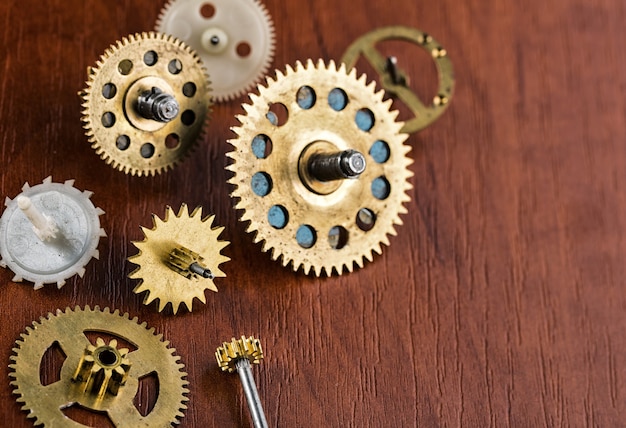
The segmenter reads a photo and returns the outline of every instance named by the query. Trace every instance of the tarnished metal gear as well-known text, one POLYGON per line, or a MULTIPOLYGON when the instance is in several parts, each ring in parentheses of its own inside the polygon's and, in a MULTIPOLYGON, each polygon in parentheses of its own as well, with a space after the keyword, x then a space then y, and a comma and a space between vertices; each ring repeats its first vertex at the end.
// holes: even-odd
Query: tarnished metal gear
POLYGON ((266 73, 272 61, 275 48, 275 37, 274 26, 266 7, 258 0, 171 0, 163 7, 156 24, 156 30, 179 38, 192 47, 202 59, 211 76, 213 100, 217 102, 231 100, 247 93, 266 73))
MULTIPOLYGON (((162 341, 162 335, 155 333, 153 328, 148 329, 145 323, 139 324, 137 318, 129 319, 128 314, 121 315, 117 310, 112 313, 107 307, 102 311, 96 306, 93 310, 88 306, 48 314, 26 330, 17 341, 11 357, 10 375, 18 403, 23 403, 22 410, 29 412, 27 417, 35 420, 35 425, 73 427, 85 426, 65 416, 64 409, 75 406, 98 413, 105 413, 116 427, 163 427, 178 423, 183 416, 182 410, 186 409, 187 393, 184 366, 167 341, 162 341), (148 375, 155 375, 158 379, 158 395, 153 408, 144 416, 133 403, 138 392, 140 381, 148 375), (47 351, 56 346, 60 347, 65 358, 57 380, 44 386, 40 379, 40 366, 46 362, 47 351), (101 368, 121 368, 117 381, 106 383, 106 391, 100 393, 105 378, 97 376, 91 379, 91 387, 86 385, 82 376, 88 373, 84 362, 92 346, 92 357, 101 368), (102 340, 97 340, 94 347, 85 334, 90 331, 110 334, 131 344, 136 349, 117 349, 117 339, 111 340, 108 345, 102 340)), ((98 370, 104 375, 106 370, 98 370)))
POLYGON ((83 99, 83 123, 92 146, 106 163, 120 170, 133 175, 154 175, 172 167, 183 159, 203 135, 209 120, 210 102, 210 88, 207 74, 201 60, 193 50, 173 36, 151 32, 128 36, 106 50, 94 67, 90 67, 87 87, 80 94, 83 99))
POLYGON ((375 93, 375 83, 367 85, 365 75, 358 78, 354 68, 349 73, 343 65, 338 69, 332 60, 327 67, 321 59, 316 66, 310 59, 306 66, 297 62, 295 69, 287 67, 286 75, 277 70, 277 79, 267 78, 267 86, 259 86, 259 94, 250 94, 251 104, 243 104, 246 114, 237 117, 241 125, 233 128, 236 138, 229 140, 235 150, 227 154, 234 162, 226 168, 235 174, 228 182, 236 186, 231 195, 238 199, 236 208, 244 211, 240 220, 250 222, 247 232, 256 232, 254 242, 263 242, 262 251, 270 250, 273 260, 281 257, 284 267, 291 262, 294 270, 302 267, 306 275, 313 269, 317 276, 334 272, 352 271, 355 263, 362 268, 365 259, 372 261, 374 252, 381 254, 381 244, 389 245, 388 234, 395 235, 394 224, 402 224, 399 215, 407 212, 403 204, 410 200, 408 196, 411 158, 406 157, 411 148, 403 143, 408 136, 399 132, 404 124, 395 121, 398 113, 390 110, 391 100, 383 101, 383 91, 375 93))
POLYGON ((177 215, 168 205, 163 220, 153 214, 153 229, 142 227, 145 240, 132 242, 140 252, 127 259, 140 266, 128 276, 142 281, 132 290, 137 294, 145 292, 144 304, 149 304, 156 299, 159 299, 158 310, 162 311, 169 302, 172 306, 173 312, 177 314, 180 304, 184 303, 188 310, 192 310, 193 299, 198 298, 202 303, 206 303, 205 290, 218 291, 212 278, 227 276, 218 266, 231 259, 219 253, 230 242, 217 240, 225 227, 212 227, 215 216, 202 217, 202 207, 197 207, 190 215, 186 203, 182 205, 177 215))

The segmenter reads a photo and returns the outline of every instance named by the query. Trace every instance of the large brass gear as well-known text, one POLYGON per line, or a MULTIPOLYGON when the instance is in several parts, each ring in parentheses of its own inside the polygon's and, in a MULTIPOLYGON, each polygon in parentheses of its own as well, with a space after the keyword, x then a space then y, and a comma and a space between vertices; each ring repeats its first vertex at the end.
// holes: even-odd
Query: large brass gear
POLYGON ((172 347, 144 323, 138 324, 137 318, 129 319, 128 314, 121 315, 117 310, 112 313, 107 307, 102 311, 96 306, 93 310, 88 306, 48 314, 26 330, 17 341, 11 357, 10 374, 18 402, 23 403, 22 410, 28 411, 28 418, 35 419, 35 425, 73 427, 85 426, 65 416, 63 410, 73 405, 95 412, 106 414, 116 427, 163 427, 178 423, 188 402, 184 366, 172 347), (158 378, 158 395, 153 409, 143 416, 133 404, 141 378, 155 373, 158 378), (44 386, 40 379, 40 365, 44 364, 46 352, 54 345, 60 346, 65 357, 58 380, 44 386), (89 331, 111 334, 132 344, 137 349, 117 349, 117 340, 113 339, 108 344, 99 338, 92 344, 85 334, 89 331), (91 372, 95 375, 86 382, 91 372))
POLYGON ((133 175, 154 175, 172 167, 183 159, 203 136, 209 119, 210 103, 210 88, 207 74, 202 62, 195 52, 185 44, 172 36, 151 32, 131 35, 108 48, 94 67, 90 67, 86 90, 82 91, 84 128, 93 148, 107 163, 120 170, 133 175), (151 108, 160 102, 165 111, 155 113, 151 108))
POLYGON ((163 221, 153 214, 154 227, 150 229, 143 227, 144 241, 132 242, 140 252, 127 259, 138 266, 128 277, 142 280, 133 291, 138 294, 146 291, 144 304, 149 304, 156 299, 159 299, 158 311, 162 311, 169 302, 175 315, 183 302, 190 312, 194 297, 206 304, 205 292, 207 289, 218 292, 212 278, 227 276, 218 266, 231 259, 219 253, 230 242, 217 240, 225 227, 212 227, 215 216, 202 217, 202 207, 197 207, 190 215, 186 203, 182 205, 177 215, 171 207, 167 207, 163 221), (198 269, 190 268, 193 264, 198 269))
POLYGON ((343 64, 338 69, 332 60, 327 67, 321 59, 316 66, 310 59, 305 66, 298 62, 295 69, 288 67, 285 74, 277 70, 277 79, 267 78, 267 86, 259 86, 257 94, 250 94, 251 104, 243 104, 246 114, 237 117, 241 125, 233 128, 237 137, 229 141, 235 149, 227 155, 234 160, 227 168, 235 175, 228 181, 235 186, 232 196, 238 199, 236 208, 244 211, 240 220, 250 222, 247 232, 256 232, 254 242, 263 242, 262 251, 270 250, 273 260, 281 257, 284 267, 291 262, 294 271, 302 267, 305 274, 313 270, 317 276, 353 270, 355 262, 361 268, 365 259, 373 261, 373 252, 382 253, 381 244, 389 245, 388 234, 395 235, 394 224, 402 224, 399 215, 407 212, 403 204, 410 200, 408 196, 411 158, 406 157, 411 148, 404 143, 408 135, 400 133, 403 123, 395 121, 398 113, 390 110, 391 100, 383 101, 383 91, 375 93, 375 83, 367 85, 365 75, 358 78, 354 69, 348 72, 343 64), (311 162, 317 157, 336 153, 353 154, 357 151, 358 166, 363 168, 357 178, 323 180, 311 175, 311 162))

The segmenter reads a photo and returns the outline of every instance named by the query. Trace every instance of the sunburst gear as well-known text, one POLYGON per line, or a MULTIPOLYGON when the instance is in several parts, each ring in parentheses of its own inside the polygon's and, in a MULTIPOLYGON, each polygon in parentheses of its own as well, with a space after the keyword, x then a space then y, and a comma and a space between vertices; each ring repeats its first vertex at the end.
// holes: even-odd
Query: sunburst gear
POLYGON ((170 0, 162 10, 156 25, 157 31, 173 35, 186 42, 199 54, 210 73, 212 82, 212 96, 215 101, 227 101, 238 97, 248 92, 266 73, 272 61, 275 48, 275 37, 274 26, 265 6, 259 0, 170 0))
POLYGON ((202 137, 208 124, 210 107, 210 87, 207 74, 201 60, 193 50, 184 43, 172 36, 150 32, 128 36, 107 49, 95 66, 89 68, 89 76, 86 89, 82 91, 84 128, 92 146, 100 157, 115 168, 133 175, 154 175, 174 166, 182 160, 202 137))
POLYGON ((403 204, 411 200, 408 196, 411 158, 406 157, 411 148, 404 143, 408 135, 400 133, 403 123, 395 121, 398 113, 390 110, 391 100, 383 101, 383 91, 375 92, 375 83, 366 84, 365 75, 357 79, 356 70, 346 71, 345 65, 338 68, 332 60, 327 67, 321 59, 316 66, 310 59, 305 66, 298 62, 295 69, 288 67, 285 74, 277 70, 277 79, 267 78, 267 86, 258 86, 259 94, 250 94, 251 104, 243 104, 246 114, 237 117, 241 125, 232 128, 237 137, 229 141, 235 148, 228 155, 234 162, 226 168, 235 173, 229 182, 235 186, 232 196, 238 199, 236 208, 244 211, 240 220, 250 222, 247 232, 256 232, 254 242, 263 242, 262 251, 271 250, 273 260, 281 257, 284 267, 291 263, 295 271, 302 267, 306 275, 312 270, 318 275, 352 271, 355 263, 362 268, 365 259, 373 260, 372 252, 381 253, 381 243, 389 246, 388 234, 395 235, 394 225, 401 224, 399 215, 407 212, 403 204))
POLYGON ((18 282, 25 280, 33 282, 35 289, 42 288, 44 284, 55 283, 59 289, 64 285, 67 279, 77 274, 82 277, 85 272, 85 267, 92 258, 99 259, 98 245, 100 237, 105 237, 106 233, 100 226, 99 216, 105 214, 103 210, 94 206, 90 199, 93 192, 77 190, 73 185, 75 180, 68 180, 63 183, 53 183, 49 176, 42 183, 32 187, 26 182, 22 188, 22 192, 13 200, 7 197, 5 201, 6 209, 0 219, 0 266, 10 268, 14 273, 13 281, 18 282))
POLYGON ((35 425, 74 427, 84 426, 65 416, 64 409, 75 405, 97 413, 106 413, 111 422, 117 427, 168 426, 179 422, 188 401, 184 367, 172 347, 144 323, 138 324, 137 318, 129 319, 128 314, 120 315, 119 311, 111 312, 107 307, 102 311, 96 306, 93 310, 87 306, 48 314, 26 330, 17 341, 11 357, 10 374, 18 402, 23 404, 22 409, 28 412, 28 418, 35 419, 35 425), (140 381, 148 375, 155 375, 158 379, 158 395, 151 411, 143 415, 133 403, 138 392, 140 381), (44 385, 40 379, 40 366, 46 362, 47 351, 54 346, 60 347, 65 357, 58 378, 54 382, 44 385), (117 348, 117 338, 107 343, 99 337, 92 344, 85 333, 92 331, 113 335, 131 344, 135 349, 117 348))
POLYGON ((168 303, 171 303, 174 315, 182 302, 191 311, 194 297, 206 304, 205 292, 207 289, 217 292, 213 279, 227 276, 218 266, 231 259, 219 253, 230 242, 217 240, 225 227, 212 227, 215 216, 202 217, 202 207, 197 207, 190 215, 186 203, 182 205, 177 215, 171 207, 167 207, 163 221, 153 214, 153 229, 142 227, 145 239, 133 243, 140 252, 127 260, 140 266, 128 276, 142 281, 132 290, 137 294, 145 292, 144 304, 149 304, 156 299, 159 299, 158 311, 162 311, 168 303))

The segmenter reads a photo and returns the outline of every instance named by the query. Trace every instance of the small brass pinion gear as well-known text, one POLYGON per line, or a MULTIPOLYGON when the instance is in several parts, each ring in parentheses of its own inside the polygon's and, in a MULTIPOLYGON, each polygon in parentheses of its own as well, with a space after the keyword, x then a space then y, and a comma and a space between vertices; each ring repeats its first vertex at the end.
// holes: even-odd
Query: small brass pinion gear
POLYGON ((139 251, 136 255, 130 256, 128 260, 140 266, 128 276, 142 281, 132 290, 137 294, 145 292, 144 304, 149 305, 155 298, 159 300, 158 311, 162 311, 169 302, 175 315, 183 303, 191 312, 194 297, 206 304, 205 290, 218 291, 212 279, 227 276, 218 266, 231 259, 219 252, 230 243, 217 239, 225 227, 212 227, 215 215, 202 217, 202 208, 198 207, 190 214, 186 203, 182 205, 177 215, 171 207, 167 207, 163 220, 153 214, 153 229, 142 227, 145 240, 133 242, 139 251))
POLYGON ((178 423, 188 402, 184 366, 172 347, 144 323, 139 324, 136 318, 130 319, 127 313, 122 315, 117 311, 111 312, 107 307, 102 311, 96 306, 93 310, 88 306, 48 314, 26 330, 17 341, 11 357, 10 374, 18 402, 23 404, 22 409, 28 412, 28 418, 35 419, 35 425, 73 427, 85 426, 65 416, 63 410, 75 405, 96 413, 105 413, 116 427, 163 427, 178 423), (138 392, 141 379, 149 375, 156 375, 158 379, 158 395, 153 408, 144 416, 133 403, 138 392), (65 357, 57 381, 44 385, 40 379, 40 366, 49 361, 47 351, 56 346, 60 347, 65 357), (117 347, 117 338, 106 343, 100 336, 92 344, 85 332, 107 333, 125 341, 136 348, 130 349, 117 347))
POLYGON ((114 168, 132 175, 154 175, 170 168, 181 161, 202 137, 209 120, 210 102, 210 89, 208 77, 201 60, 193 50, 173 36, 151 32, 128 36, 109 47, 97 62, 95 67, 90 67, 87 86, 80 94, 83 100, 83 123, 89 140, 98 155, 114 168))
POLYGON ((234 162, 226 168, 235 174, 228 182, 235 186, 232 196, 238 199, 236 208, 244 211, 240 220, 250 222, 247 232, 256 232, 254 242, 263 242, 262 251, 270 250, 273 260, 281 257, 284 267, 291 262, 294 272, 301 267, 306 275, 313 270, 316 275, 351 272, 355 264, 362 268, 365 259, 373 261, 373 252, 382 253, 381 244, 389 245, 388 234, 395 235, 394 225, 401 224, 399 215, 407 212, 403 204, 410 200, 408 196, 411 158, 406 157, 411 148, 403 143, 408 136, 399 132, 404 124, 395 121, 398 113, 390 110, 391 100, 383 101, 383 91, 375 92, 375 83, 366 84, 365 74, 358 78, 354 69, 348 72, 343 64, 338 68, 332 60, 327 66, 321 59, 316 65, 310 59, 305 66, 298 62, 294 68, 288 66, 285 74, 277 70, 277 79, 267 78, 267 86, 259 86, 257 94, 250 94, 251 104, 243 104, 246 114, 237 117, 241 125, 232 128, 237 137, 229 141, 235 148, 228 155, 234 162))

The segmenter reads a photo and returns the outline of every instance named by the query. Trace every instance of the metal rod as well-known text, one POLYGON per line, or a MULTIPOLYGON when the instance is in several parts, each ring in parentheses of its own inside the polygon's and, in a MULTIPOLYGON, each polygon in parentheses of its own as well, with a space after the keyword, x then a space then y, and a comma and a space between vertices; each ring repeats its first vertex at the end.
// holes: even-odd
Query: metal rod
POLYGON ((244 358, 240 358, 235 363, 243 388, 253 422, 255 428, 267 428, 268 426, 262 407, 255 382, 252 376, 250 362, 244 358))
POLYGON ((308 169, 311 176, 320 181, 329 181, 341 179, 356 178, 365 170, 366 164, 365 157, 359 152, 355 150, 348 150, 337 153, 331 154, 323 154, 313 155, 309 162, 308 169))
POLYGON ((193 262, 189 267, 189 271, 201 276, 204 278, 213 279, 214 277, 210 269, 206 268, 202 266, 197 262, 193 262))
POLYGON ((137 107, 140 114, 145 118, 155 120, 161 122, 169 122, 177 116, 180 110, 179 104, 173 96, 165 93, 154 86, 150 91, 145 92, 140 95, 137 102, 137 107))

